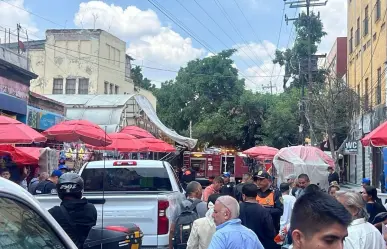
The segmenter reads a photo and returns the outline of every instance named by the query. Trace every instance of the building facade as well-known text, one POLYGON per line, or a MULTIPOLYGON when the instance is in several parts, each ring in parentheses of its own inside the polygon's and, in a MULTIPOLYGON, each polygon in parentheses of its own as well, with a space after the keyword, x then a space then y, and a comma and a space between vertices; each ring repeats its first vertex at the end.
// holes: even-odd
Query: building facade
POLYGON ((327 56, 325 67, 330 72, 337 78, 342 78, 345 74, 346 76, 347 66, 347 37, 338 37, 335 41, 335 42, 331 49, 329 54, 327 56))
POLYGON ((29 48, 30 67, 32 71, 39 75, 37 79, 31 82, 31 91, 41 94, 120 94, 133 93, 134 89, 133 82, 130 77, 130 58, 126 54, 126 43, 118 38, 102 30, 72 29, 63 29, 59 30, 46 30, 46 40, 29 48))
POLYGON ((364 135, 370 132, 386 119, 385 113, 387 80, 386 73, 387 49, 387 36, 386 27, 387 1, 381 0, 348 0, 347 31, 348 42, 347 61, 347 84, 358 94, 361 105, 361 110, 353 124, 352 137, 349 138, 349 144, 357 143, 357 152, 350 156, 350 160, 348 164, 347 177, 353 183, 360 184, 362 178, 367 177, 371 178, 374 185, 379 186, 379 176, 382 170, 383 165, 379 148, 363 147, 359 141, 364 135))
POLYGON ((26 57, 0 46, 0 115, 11 117, 20 121, 25 122, 27 114, 27 107, 29 99, 29 89, 31 80, 37 78, 37 75, 29 71, 28 70, 28 61, 26 57))

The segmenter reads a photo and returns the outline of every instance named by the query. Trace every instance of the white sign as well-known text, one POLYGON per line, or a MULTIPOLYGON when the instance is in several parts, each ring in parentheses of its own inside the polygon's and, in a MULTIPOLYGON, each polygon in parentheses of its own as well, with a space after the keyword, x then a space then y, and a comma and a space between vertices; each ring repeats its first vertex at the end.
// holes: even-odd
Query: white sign
POLYGON ((358 150, 358 142, 356 141, 349 141, 345 143, 344 154, 357 154, 358 150))

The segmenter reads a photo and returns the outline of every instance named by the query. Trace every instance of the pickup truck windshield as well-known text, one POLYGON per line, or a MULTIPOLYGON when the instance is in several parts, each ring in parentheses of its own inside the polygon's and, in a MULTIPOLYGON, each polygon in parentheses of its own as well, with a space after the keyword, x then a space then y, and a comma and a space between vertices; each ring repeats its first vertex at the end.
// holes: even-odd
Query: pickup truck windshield
POLYGON ((134 168, 108 168, 104 169, 88 168, 84 169, 81 175, 85 183, 85 191, 103 191, 103 187, 105 191, 173 191, 167 170, 164 168, 134 168))

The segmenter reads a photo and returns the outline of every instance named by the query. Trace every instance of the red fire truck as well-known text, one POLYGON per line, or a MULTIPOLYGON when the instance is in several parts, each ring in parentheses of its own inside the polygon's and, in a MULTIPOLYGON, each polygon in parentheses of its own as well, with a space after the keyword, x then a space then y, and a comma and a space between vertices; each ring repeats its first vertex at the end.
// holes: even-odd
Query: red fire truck
POLYGON ((224 149, 209 149, 204 152, 190 152, 188 151, 184 152, 184 162, 183 166, 187 168, 192 167, 196 172, 196 179, 203 184, 206 185, 206 184, 210 178, 222 175, 223 172, 228 172, 237 180, 241 179, 243 174, 249 172, 249 168, 246 162, 246 156, 241 153, 234 150, 224 149))

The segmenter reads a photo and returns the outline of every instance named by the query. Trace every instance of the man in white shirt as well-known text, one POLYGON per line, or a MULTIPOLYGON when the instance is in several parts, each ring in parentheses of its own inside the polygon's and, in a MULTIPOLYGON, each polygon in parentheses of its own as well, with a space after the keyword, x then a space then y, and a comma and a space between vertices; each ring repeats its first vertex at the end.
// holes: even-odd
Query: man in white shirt
POLYGON ((351 214, 353 218, 353 220, 348 228, 348 235, 345 239, 344 244, 344 249, 386 249, 386 244, 382 236, 377 228, 368 222, 368 214, 362 197, 359 193, 353 192, 347 191, 349 192, 338 192, 337 197, 338 201, 342 203, 351 214))
POLYGON ((283 215, 281 216, 280 223, 280 230, 282 231, 285 226, 290 223, 291 216, 294 204, 296 202, 296 198, 293 196, 289 195, 290 189, 290 184, 286 183, 281 183, 280 188, 280 190, 282 194, 284 209, 283 215))

